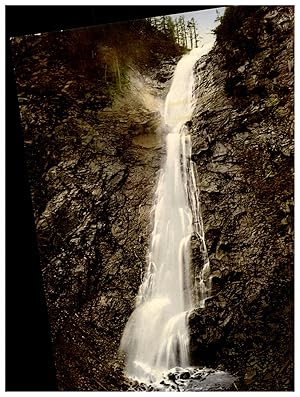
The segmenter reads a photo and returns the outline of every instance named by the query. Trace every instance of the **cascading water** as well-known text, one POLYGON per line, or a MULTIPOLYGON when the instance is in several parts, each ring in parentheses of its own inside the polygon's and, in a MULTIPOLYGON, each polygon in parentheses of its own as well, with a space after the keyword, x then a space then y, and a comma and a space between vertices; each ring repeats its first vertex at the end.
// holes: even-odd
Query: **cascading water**
POLYGON ((168 370, 176 366, 189 367, 189 335, 187 321, 187 315, 194 305, 203 306, 210 292, 209 264, 200 212, 194 165, 191 160, 191 140, 186 123, 191 119, 193 108, 193 67, 196 61, 210 49, 210 47, 202 48, 194 50, 182 57, 176 68, 172 84, 166 99, 164 119, 167 131, 166 140, 166 159, 159 178, 154 205, 154 225, 151 237, 147 269, 136 300, 136 308, 128 320, 121 342, 121 350, 126 353, 126 371, 128 377, 147 383, 159 381, 168 370), (203 261, 203 265, 198 283, 191 283, 190 266, 191 238, 198 239, 203 261))

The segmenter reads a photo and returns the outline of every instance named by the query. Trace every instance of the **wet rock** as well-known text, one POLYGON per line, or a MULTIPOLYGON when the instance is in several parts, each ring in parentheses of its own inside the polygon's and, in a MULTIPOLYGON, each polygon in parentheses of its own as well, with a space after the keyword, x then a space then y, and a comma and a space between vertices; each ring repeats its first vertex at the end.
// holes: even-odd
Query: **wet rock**
POLYGON ((212 373, 207 374, 207 376, 202 379, 192 379, 188 382, 184 391, 218 391, 231 389, 234 381, 236 378, 226 373, 217 371, 212 373))
POLYGON ((191 375, 190 376, 190 372, 186 371, 183 371, 183 372, 179 374, 179 379, 183 379, 186 380, 184 379, 189 379, 191 375))
POLYGON ((203 368, 172 368, 169 373, 165 375, 163 380, 155 383, 147 384, 135 382, 131 384, 130 390, 137 391, 174 391, 178 392, 191 391, 211 391, 232 390, 233 384, 238 378, 224 371, 205 367, 203 368), (174 377, 174 381, 170 379, 174 377))

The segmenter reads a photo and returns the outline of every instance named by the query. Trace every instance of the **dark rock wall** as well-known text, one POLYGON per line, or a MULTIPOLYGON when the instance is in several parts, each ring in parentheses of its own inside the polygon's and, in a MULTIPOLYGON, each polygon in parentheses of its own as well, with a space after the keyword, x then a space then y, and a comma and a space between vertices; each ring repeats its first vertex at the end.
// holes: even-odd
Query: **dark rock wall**
MULTIPOLYGON (((115 372, 111 367, 116 359, 121 335, 127 319, 133 308, 135 296, 140 283, 146 256, 146 245, 149 235, 149 213, 155 181, 155 172, 159 167, 159 150, 139 147, 132 142, 133 137, 128 131, 128 119, 117 120, 121 115, 106 113, 96 123, 90 124, 85 120, 76 119, 76 124, 72 126, 71 132, 90 143, 73 146, 67 143, 67 155, 57 165, 50 168, 43 176, 50 198, 44 210, 38 218, 37 227, 40 248, 43 253, 43 273, 55 348, 59 379, 63 389, 101 389, 101 378, 105 389, 118 390, 118 380, 116 385, 108 380, 109 376, 115 372)), ((66 130, 70 129, 69 122, 66 130)))
MULTIPOLYGON (((205 308, 196 310, 190 320, 192 336, 193 359, 196 364, 224 365, 226 369, 236 372, 241 377, 237 384, 240 390, 291 390, 293 386, 293 148, 294 117, 293 112, 293 7, 246 7, 250 9, 236 33, 241 41, 219 34, 216 47, 196 65, 197 84, 196 95, 199 99, 193 118, 193 158, 197 166, 206 238, 213 276, 213 293, 205 308), (252 50, 245 51, 244 45, 247 40, 253 45, 252 50)), ((233 24, 230 15, 223 23, 233 24)))
POLYGON ((108 98, 106 88, 97 81, 88 78, 84 73, 77 75, 64 60, 56 57, 63 36, 58 40, 47 34, 14 39, 13 43, 20 108, 27 161, 30 179, 42 271, 50 321, 59 390, 120 390, 127 387, 123 374, 122 358, 118 352, 120 339, 127 320, 132 311, 144 269, 150 232, 150 211, 153 201, 158 171, 160 167, 162 146, 161 139, 160 115, 154 104, 150 110, 145 106, 156 98, 165 95, 165 83, 172 75, 176 61, 164 60, 162 69, 150 71, 156 78, 155 83, 149 75, 146 82, 137 71, 138 83, 147 95, 141 98, 136 87, 132 92, 128 86, 124 87, 123 97, 108 98))

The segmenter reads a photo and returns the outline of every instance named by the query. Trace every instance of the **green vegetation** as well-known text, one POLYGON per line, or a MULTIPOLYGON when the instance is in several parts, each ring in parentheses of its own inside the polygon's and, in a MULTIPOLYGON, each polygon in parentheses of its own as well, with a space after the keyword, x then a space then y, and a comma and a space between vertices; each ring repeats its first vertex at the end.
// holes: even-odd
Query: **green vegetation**
POLYGON ((54 38, 58 43, 57 49, 58 56, 70 65, 76 73, 83 74, 89 79, 95 79, 101 84, 107 87, 110 96, 115 92, 120 92, 126 87, 127 81, 127 73, 129 68, 134 68, 141 72, 146 71, 153 67, 158 67, 161 61, 181 55, 186 49, 176 41, 175 35, 170 33, 172 28, 169 18, 164 16, 166 25, 165 31, 161 27, 152 23, 149 19, 139 20, 98 26, 93 28, 67 31, 63 33, 63 40, 58 33, 54 38))
POLYGON ((72 91, 72 98, 82 99, 83 97, 87 99, 85 105, 90 109, 109 106, 118 94, 126 92, 129 84, 129 71, 144 74, 161 69, 163 61, 176 63, 179 57, 185 52, 186 48, 178 44, 174 36, 156 27, 149 20, 145 19, 119 23, 102 25, 87 28, 45 33, 41 35, 29 35, 22 37, 17 37, 11 42, 14 48, 13 59, 20 80, 33 82, 27 87, 31 95, 53 97, 57 107, 63 110, 69 99, 68 95, 72 91), (56 96, 58 91, 56 75, 63 76, 59 79, 60 89, 65 98, 63 104, 61 100, 58 106, 56 96), (93 91, 94 95, 90 99, 89 94, 93 91))
POLYGON ((147 20, 158 30, 162 32, 167 36, 174 41, 179 45, 184 48, 193 48, 198 47, 199 37, 197 32, 196 23, 193 17, 187 22, 183 16, 178 17, 173 20, 171 16, 163 16, 150 18, 147 20))

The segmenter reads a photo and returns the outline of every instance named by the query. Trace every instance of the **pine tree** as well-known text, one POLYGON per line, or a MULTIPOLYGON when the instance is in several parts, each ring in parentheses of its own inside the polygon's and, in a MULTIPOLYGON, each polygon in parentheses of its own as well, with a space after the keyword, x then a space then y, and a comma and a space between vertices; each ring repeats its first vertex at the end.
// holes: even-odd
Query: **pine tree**
POLYGON ((179 19, 179 31, 180 43, 183 47, 187 47, 187 36, 185 20, 183 16, 180 16, 179 19))
POLYGON ((190 47, 192 50, 193 46, 193 30, 191 21, 188 21, 187 24, 187 29, 190 41, 190 47))
POLYGON ((151 26, 157 30, 163 33, 170 38, 179 45, 186 48, 188 47, 188 39, 194 43, 196 43, 194 30, 195 28, 191 26, 191 27, 187 24, 183 15, 178 17, 173 20, 171 16, 163 16, 159 17, 153 17, 147 19, 151 26))
POLYGON ((162 30, 164 34, 167 34, 167 30, 166 17, 164 16, 163 15, 160 19, 160 30, 162 30))
POLYGON ((171 38, 176 40, 175 33, 175 24, 170 16, 167 16, 166 19, 167 33, 170 38, 171 36, 171 38))
POLYGON ((175 20, 175 37, 176 41, 180 46, 180 35, 179 30, 180 32, 179 20, 177 17, 175 20))
POLYGON ((197 31, 195 19, 192 16, 191 20, 193 33, 195 46, 197 49, 199 41, 199 37, 197 31))

